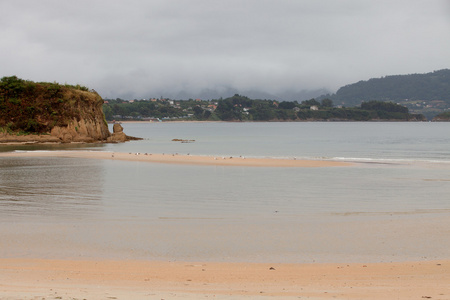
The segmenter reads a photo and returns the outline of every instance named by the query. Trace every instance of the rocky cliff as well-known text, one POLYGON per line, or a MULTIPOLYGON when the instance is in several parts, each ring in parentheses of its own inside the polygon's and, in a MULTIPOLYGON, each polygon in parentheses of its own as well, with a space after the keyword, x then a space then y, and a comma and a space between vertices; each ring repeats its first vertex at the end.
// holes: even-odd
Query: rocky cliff
POLYGON ((116 138, 110 133, 102 110, 103 100, 95 91, 80 86, 62 85, 55 83, 37 83, 20 79, 12 75, 12 77, 3 77, 0 82, 0 142, 60 142, 64 143, 75 142, 116 142, 128 140, 126 136, 120 139, 116 138))

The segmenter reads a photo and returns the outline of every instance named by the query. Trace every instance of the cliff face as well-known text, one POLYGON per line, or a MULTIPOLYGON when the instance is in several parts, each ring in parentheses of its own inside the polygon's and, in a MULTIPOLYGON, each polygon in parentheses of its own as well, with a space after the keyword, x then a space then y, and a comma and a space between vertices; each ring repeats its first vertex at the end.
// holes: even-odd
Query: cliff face
POLYGON ((45 142, 106 142, 111 135, 102 110, 103 100, 95 91, 89 91, 86 87, 63 85, 52 83, 36 83, 19 79, 15 76, 2 78, 0 82, 0 138, 5 142, 24 142, 28 141, 45 142))
POLYGON ((110 134, 102 109, 103 101, 101 97, 97 93, 72 89, 68 89, 65 93, 66 104, 63 109, 61 120, 52 128, 50 132, 51 136, 57 137, 63 142, 85 142, 106 141, 110 134))

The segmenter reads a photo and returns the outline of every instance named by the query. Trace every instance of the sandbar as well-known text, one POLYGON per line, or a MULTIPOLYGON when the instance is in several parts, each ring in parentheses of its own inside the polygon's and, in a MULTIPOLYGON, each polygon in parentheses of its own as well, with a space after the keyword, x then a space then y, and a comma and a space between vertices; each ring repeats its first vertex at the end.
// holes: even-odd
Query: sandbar
POLYGON ((203 165, 230 166, 268 167, 341 167, 353 165, 352 163, 346 162, 327 160, 304 160, 293 158, 286 159, 270 158, 261 158, 237 157, 229 156, 225 157, 221 156, 208 156, 152 153, 130 153, 116 152, 94 151, 28 151, 24 152, 8 152, 0 153, 0 157, 67 157, 74 158, 103 159, 133 161, 159 163, 184 164, 203 165))
POLYGON ((357 264, 292 264, 181 262, 157 261, 105 261, 33 259, 18 258, 16 259, 0 259, 0 298, 5 299, 204 299, 208 298, 221 299, 381 299, 450 299, 450 261, 435 261, 357 264))

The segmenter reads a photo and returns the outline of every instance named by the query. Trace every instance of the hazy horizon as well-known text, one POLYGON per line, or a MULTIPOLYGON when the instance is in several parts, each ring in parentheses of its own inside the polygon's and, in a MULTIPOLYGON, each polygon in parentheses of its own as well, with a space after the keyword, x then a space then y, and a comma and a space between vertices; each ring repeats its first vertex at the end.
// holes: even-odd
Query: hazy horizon
POLYGON ((339 87, 359 81, 385 76, 432 72, 450 67, 450 39, 444 38, 450 34, 450 2, 446 0, 428 1, 424 0, 374 1, 347 0, 329 1, 297 0, 250 0, 240 1, 194 0, 108 1, 102 0, 69 2, 52 0, 35 1, 19 0, 0 2, 0 44, 2 49, 0 77, 15 75, 26 80, 80 84, 93 88, 104 98, 142 99, 151 97, 200 98, 204 95, 220 95, 225 98, 227 93, 255 94, 281 97, 308 97, 319 91, 334 93, 339 87))

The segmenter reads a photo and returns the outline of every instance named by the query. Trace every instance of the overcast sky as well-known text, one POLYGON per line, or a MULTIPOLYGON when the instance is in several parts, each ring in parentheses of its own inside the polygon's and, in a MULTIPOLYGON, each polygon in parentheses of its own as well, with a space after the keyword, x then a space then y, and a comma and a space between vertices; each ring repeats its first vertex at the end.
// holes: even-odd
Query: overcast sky
POLYGON ((277 93, 281 91, 326 88, 333 92, 342 85, 385 75, 423 73, 450 67, 450 0, 210 0, 79 0, 75 1, 55 0, 0 0, 0 77, 15 75, 24 79, 85 85, 96 90, 105 98, 146 98, 184 91, 194 94, 205 89, 221 89, 232 87, 241 90, 259 90, 270 93, 277 93))

